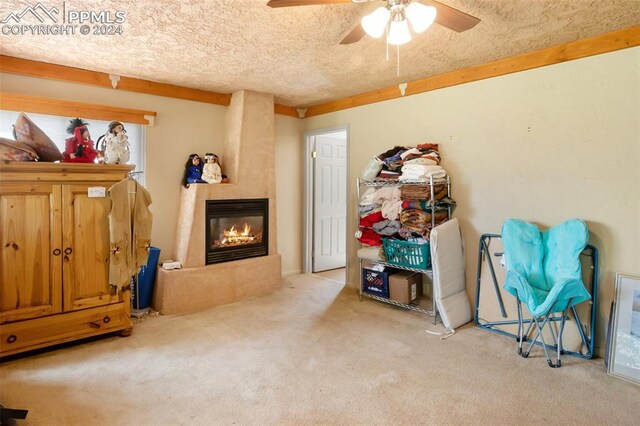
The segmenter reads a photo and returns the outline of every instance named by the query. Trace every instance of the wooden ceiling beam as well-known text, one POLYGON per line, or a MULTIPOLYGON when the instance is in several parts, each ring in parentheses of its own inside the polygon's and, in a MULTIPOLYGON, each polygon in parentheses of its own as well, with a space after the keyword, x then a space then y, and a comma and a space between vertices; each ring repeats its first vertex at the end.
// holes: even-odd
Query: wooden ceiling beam
MULTIPOLYGON (((640 25, 629 28, 536 51, 497 61, 434 76, 419 80, 408 82, 404 96, 413 95, 439 89, 532 69, 632 47, 640 46, 640 25)), ((398 86, 392 86, 373 91, 308 107, 305 118, 403 97, 398 86)))

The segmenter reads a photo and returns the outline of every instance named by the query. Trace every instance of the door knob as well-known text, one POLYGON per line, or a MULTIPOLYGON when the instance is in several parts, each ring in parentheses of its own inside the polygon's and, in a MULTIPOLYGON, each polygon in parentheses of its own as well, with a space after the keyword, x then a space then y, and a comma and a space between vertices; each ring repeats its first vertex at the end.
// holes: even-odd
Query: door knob
POLYGON ((55 248, 57 249, 54 249, 52 254, 55 256, 59 256, 61 254, 61 250, 59 248, 55 248))
POLYGON ((13 343, 17 340, 17 336, 12 334, 13 335, 8 336, 7 341, 7 343, 13 343))
POLYGON ((68 255, 72 253, 72 251, 73 251, 71 247, 67 247, 66 249, 65 247, 64 253, 68 255))

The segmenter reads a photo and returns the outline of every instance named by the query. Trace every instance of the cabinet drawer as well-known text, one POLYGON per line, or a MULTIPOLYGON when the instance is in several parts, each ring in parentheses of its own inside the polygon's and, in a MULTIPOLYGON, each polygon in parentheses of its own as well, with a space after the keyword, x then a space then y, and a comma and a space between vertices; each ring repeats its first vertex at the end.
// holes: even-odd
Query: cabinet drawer
POLYGON ((132 325, 129 317, 125 312, 123 303, 119 303, 102 307, 55 315, 47 317, 0 325, 0 355, 4 356, 11 354, 54 344, 128 328, 132 325))

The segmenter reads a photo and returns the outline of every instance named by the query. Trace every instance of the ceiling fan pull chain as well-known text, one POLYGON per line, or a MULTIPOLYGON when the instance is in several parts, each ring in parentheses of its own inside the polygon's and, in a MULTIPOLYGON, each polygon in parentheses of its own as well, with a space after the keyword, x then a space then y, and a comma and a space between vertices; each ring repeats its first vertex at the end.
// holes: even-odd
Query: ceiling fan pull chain
POLYGON ((398 44, 397 49, 397 77, 399 77, 400 73, 400 47, 398 44))

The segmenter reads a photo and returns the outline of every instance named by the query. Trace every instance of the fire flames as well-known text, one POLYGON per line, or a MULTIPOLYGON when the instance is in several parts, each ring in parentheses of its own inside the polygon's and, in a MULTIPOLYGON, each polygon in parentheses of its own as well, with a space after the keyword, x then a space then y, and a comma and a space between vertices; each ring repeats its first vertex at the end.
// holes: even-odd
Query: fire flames
POLYGON ((251 244, 255 242, 260 242, 259 235, 251 235, 251 227, 249 224, 245 223, 241 232, 234 224, 230 229, 223 231, 224 236, 219 243, 222 245, 234 245, 251 244))

